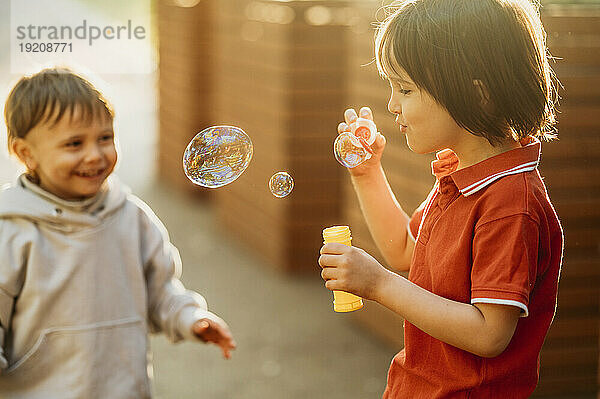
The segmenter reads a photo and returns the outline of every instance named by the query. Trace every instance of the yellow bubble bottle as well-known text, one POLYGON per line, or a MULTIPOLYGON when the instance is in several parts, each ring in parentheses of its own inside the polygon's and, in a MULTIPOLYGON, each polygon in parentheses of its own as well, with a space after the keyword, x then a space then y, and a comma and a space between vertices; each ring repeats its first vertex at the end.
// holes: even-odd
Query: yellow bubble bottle
MULTIPOLYGON (((333 293, 334 299, 333 303, 335 312, 349 312, 363 308, 363 303, 362 298, 347 292, 334 290, 333 293)), ((348 226, 333 226, 323 230, 323 235, 324 243, 331 243, 335 242, 351 246, 351 234, 348 226)))

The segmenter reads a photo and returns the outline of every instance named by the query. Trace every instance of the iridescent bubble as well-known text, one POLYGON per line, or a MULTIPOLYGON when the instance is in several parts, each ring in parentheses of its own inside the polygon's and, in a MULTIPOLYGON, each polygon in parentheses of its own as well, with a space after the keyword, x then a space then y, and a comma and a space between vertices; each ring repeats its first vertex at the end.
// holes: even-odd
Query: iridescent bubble
POLYGON ((188 145, 183 156, 183 166, 186 176, 195 184, 209 188, 218 188, 233 182, 242 174, 249 164, 253 154, 253 147, 251 139, 242 129, 232 126, 213 126, 203 130, 194 137, 188 145))
POLYGON ((285 197, 292 192, 294 186, 294 182, 291 176, 286 172, 277 172, 270 178, 269 183, 269 187, 272 194, 279 198, 285 197))
POLYGON ((337 161, 344 166, 348 168, 353 168, 359 165, 365 161, 371 158, 371 154, 363 145, 358 137, 349 132, 345 132, 338 135, 334 143, 334 154, 337 161))

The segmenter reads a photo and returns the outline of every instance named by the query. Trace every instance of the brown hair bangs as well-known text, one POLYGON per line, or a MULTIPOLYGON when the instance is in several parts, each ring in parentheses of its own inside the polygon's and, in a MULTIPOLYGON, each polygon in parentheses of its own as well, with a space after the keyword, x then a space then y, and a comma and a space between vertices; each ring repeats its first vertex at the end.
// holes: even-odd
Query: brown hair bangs
POLYGON ((507 137, 520 138, 530 135, 547 139, 553 138, 555 118, 554 108, 558 98, 556 90, 557 80, 549 64, 544 31, 536 7, 527 0, 410 0, 400 2, 379 27, 376 38, 376 61, 379 72, 389 79, 396 79, 404 74, 411 78, 419 89, 426 90, 454 119, 458 125, 475 135, 484 137, 494 145, 507 137))
POLYGON ((11 91, 7 99, 5 109, 5 117, 8 133, 8 142, 9 152, 11 151, 12 143, 16 138, 24 138, 30 130, 42 122, 53 126, 66 116, 73 118, 76 108, 81 111, 78 122, 89 124, 99 117, 107 118, 111 120, 114 118, 114 112, 111 106, 101 93, 87 80, 66 68, 52 68, 43 70, 33 75, 21 78, 11 91))

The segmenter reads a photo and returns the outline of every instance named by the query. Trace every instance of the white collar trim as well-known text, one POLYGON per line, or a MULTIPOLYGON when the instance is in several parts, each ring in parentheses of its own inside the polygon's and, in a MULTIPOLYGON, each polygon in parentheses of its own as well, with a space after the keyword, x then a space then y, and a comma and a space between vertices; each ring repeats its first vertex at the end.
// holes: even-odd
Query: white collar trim
POLYGON ((464 196, 468 196, 482 189, 490 184, 495 181, 505 176, 534 170, 538 167, 539 160, 530 162, 519 165, 507 170, 493 174, 460 190, 460 191, 464 196))

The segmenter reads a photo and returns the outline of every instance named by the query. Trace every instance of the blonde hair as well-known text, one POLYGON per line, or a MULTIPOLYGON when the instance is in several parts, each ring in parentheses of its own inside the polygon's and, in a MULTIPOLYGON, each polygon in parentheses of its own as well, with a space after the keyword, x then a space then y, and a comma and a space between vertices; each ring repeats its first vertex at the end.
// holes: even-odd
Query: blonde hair
POLYGON ((25 138, 29 131, 40 123, 57 124, 67 113, 72 119, 76 106, 81 107, 81 117, 83 123, 91 123, 97 116, 103 116, 113 121, 114 112, 111 106, 101 93, 87 80, 67 68, 48 68, 30 76, 26 76, 20 79, 10 93, 7 99, 5 109, 5 120, 7 127, 9 152, 12 152, 12 144, 16 138, 25 138))

